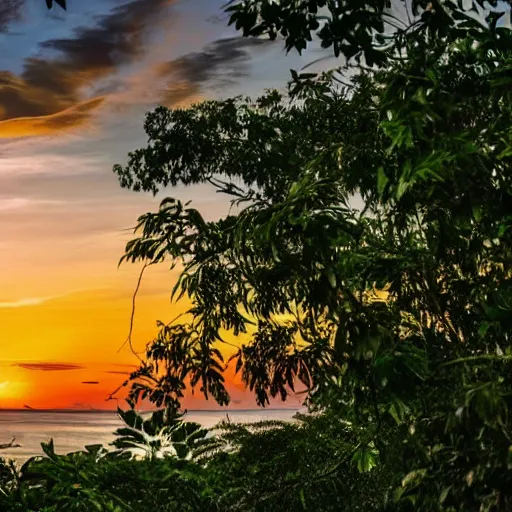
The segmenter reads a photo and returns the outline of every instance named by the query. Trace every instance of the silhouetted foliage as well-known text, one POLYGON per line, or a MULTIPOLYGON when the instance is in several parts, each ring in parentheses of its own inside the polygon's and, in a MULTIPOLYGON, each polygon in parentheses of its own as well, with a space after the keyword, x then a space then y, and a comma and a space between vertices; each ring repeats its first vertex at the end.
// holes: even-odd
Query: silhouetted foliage
POLYGON ((100 446, 88 446, 85 450, 64 455, 56 455, 53 443, 43 444, 44 456, 32 458, 21 467, 0 460, 0 507, 3 512, 26 511, 43 512, 92 511, 210 512, 238 511, 253 512, 261 511, 270 512, 295 510, 348 511, 364 511, 381 510, 382 504, 398 482, 398 476, 389 473, 389 467, 374 464, 379 455, 375 448, 369 449, 364 463, 353 455, 354 433, 350 425, 333 416, 300 416, 293 422, 264 422, 242 425, 225 422, 214 428, 216 445, 204 450, 200 459, 188 461, 172 456, 157 458, 134 459, 127 454, 109 451, 100 446), (325 467, 336 463, 340 455, 346 456, 348 463, 342 470, 326 474, 325 467))
POLYGON ((229 24, 234 26, 246 36, 267 36, 271 39, 284 38, 286 51, 294 49, 301 53, 316 37, 324 48, 332 48, 335 57, 343 56, 348 64, 353 61, 371 66, 387 66, 403 53, 404 48, 412 39, 416 42, 421 40, 427 44, 437 43, 443 39, 445 43, 471 35, 474 28, 470 22, 476 17, 485 18, 492 30, 504 12, 507 4, 512 5, 512 0, 432 0, 344 0, 335 2, 324 0, 231 0, 225 11, 230 14, 229 24))
POLYGON ((31 459, 19 469, 4 463, 0 467, 2 473, 9 473, 9 478, 5 477, 0 485, 0 508, 3 512, 28 511, 47 512, 90 511, 107 512, 142 511, 169 512, 193 512, 218 510, 208 495, 204 469, 195 464, 173 458, 132 460, 112 454, 99 446, 88 447, 83 451, 62 455, 56 454, 52 443, 42 445, 46 456, 31 459))
POLYGON ((263 422, 245 425, 225 423, 218 428, 217 435, 225 445, 208 459, 208 468, 214 468, 214 472, 228 484, 219 500, 220 510, 234 510, 275 512, 288 510, 335 511, 367 511, 382 510, 387 498, 391 497, 395 486, 399 484, 399 472, 394 472, 392 467, 378 463, 379 453, 375 446, 369 446, 360 457, 354 449, 357 442, 356 428, 333 415, 322 415, 318 416, 298 415, 296 422, 263 422))
POLYGON ((99 512, 150 511, 159 512, 218 511, 213 489, 206 479, 207 474, 202 466, 187 461, 194 450, 206 445, 204 439, 208 431, 196 423, 184 421, 178 416, 169 417, 168 411, 160 410, 143 417, 131 407, 126 410, 117 410, 125 425, 115 431, 116 438, 112 444, 116 449, 110 450, 100 445, 86 446, 84 450, 63 455, 56 454, 53 440, 42 444, 44 456, 32 457, 20 467, 12 462, 0 460, 0 508, 2 512, 26 511, 55 512, 79 511, 88 512, 95 510, 99 512))
MULTIPOLYGON (((161 324, 158 338, 148 345, 147 359, 132 381, 132 396, 177 407, 188 382, 224 405, 229 399, 224 383, 222 347, 228 332, 244 340, 232 363, 263 406, 272 397, 287 398, 299 381, 308 391, 307 402, 316 409, 334 411, 357 428, 353 455, 360 465, 391 464, 402 483, 392 505, 407 510, 508 510, 512 505, 511 345, 512 291, 511 275, 512 158, 512 36, 510 28, 499 25, 498 2, 485 13, 483 2, 415 2, 403 28, 386 35, 389 2, 273 2, 250 0, 230 7, 236 26, 249 36, 282 31, 288 48, 304 49, 318 14, 328 16, 318 35, 325 46, 331 45, 359 70, 348 84, 342 69, 321 75, 293 73, 288 97, 273 90, 254 102, 242 98, 204 102, 184 110, 159 108, 145 118, 149 145, 130 154, 127 167, 114 167, 122 186, 157 193, 162 187, 207 183, 232 198, 232 214, 215 221, 206 222, 198 211, 172 198, 164 199, 158 212, 142 215, 137 228, 138 237, 128 244, 124 260, 183 265, 173 296, 188 296, 193 302, 188 314, 170 324, 161 324), (372 459, 372 446, 379 451, 379 461, 372 459)), ((342 458, 336 472, 348 462, 342 458)))

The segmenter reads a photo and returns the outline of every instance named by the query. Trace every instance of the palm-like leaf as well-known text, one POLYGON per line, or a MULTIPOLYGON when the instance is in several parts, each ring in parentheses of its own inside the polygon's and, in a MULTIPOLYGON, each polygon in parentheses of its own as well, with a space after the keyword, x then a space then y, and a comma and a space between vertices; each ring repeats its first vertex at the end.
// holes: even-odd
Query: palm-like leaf
POLYGON ((118 414, 125 424, 114 432, 117 437, 111 444, 122 453, 130 453, 132 457, 141 458, 152 458, 174 457, 181 459, 191 459, 194 455, 194 450, 199 448, 208 435, 208 430, 197 423, 182 421, 183 415, 174 411, 160 410, 154 412, 146 419, 134 409, 131 403, 130 408, 126 410, 118 409, 118 414))

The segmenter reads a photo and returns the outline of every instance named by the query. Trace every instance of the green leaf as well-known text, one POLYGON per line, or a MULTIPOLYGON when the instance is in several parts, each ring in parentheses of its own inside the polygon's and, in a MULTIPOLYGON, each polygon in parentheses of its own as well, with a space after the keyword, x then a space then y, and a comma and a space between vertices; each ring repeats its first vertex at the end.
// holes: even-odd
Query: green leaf
POLYGON ((407 415, 410 411, 409 407, 402 401, 398 399, 395 399, 389 408, 389 412, 397 424, 403 423, 407 415))
POLYGON ((304 510, 307 510, 307 507, 305 497, 304 489, 302 487, 299 492, 299 497, 304 510))
POLYGON ((382 195, 384 191, 389 180, 384 171, 383 167, 379 167, 378 171, 377 172, 377 188, 379 195, 382 195))
POLYGON ((336 288, 337 282, 335 273, 330 269, 327 269, 327 275, 330 286, 334 289, 336 288))
POLYGON ((452 486, 448 486, 443 489, 439 497, 439 502, 441 506, 446 500, 451 490, 452 486))
POLYGON ((352 463, 356 465, 357 469, 362 473, 371 471, 377 464, 379 452, 378 450, 371 446, 365 446, 358 448, 352 457, 352 463))
POLYGON ((412 471, 406 474, 402 481, 402 487, 406 488, 406 487, 419 485, 428 474, 427 469, 421 468, 412 471))
POLYGON ((408 189, 410 185, 410 182, 406 182, 403 178, 400 178, 397 189, 396 190, 396 199, 399 200, 401 199, 408 189))

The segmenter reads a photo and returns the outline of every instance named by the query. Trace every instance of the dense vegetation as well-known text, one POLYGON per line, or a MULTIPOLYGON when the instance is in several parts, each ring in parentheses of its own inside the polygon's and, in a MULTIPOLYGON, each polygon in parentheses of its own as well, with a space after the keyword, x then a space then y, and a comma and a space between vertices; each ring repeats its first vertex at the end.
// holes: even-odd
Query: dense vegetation
POLYGON ((130 460, 117 452, 100 457, 95 450, 59 458, 47 447, 47 457, 5 477, 6 510, 53 510, 92 510, 87 498, 97 500, 97 510, 210 510, 277 511, 299 510, 512 511, 512 335, 512 31, 500 23, 508 2, 461 1, 313 0, 246 0, 228 5, 232 23, 247 36, 284 37, 287 49, 303 50, 315 38, 341 58, 342 67, 320 75, 293 73, 287 95, 272 90, 255 101, 244 98, 202 102, 187 109, 157 109, 146 117, 147 146, 130 154, 128 165, 114 167, 123 187, 154 192, 178 185, 207 183, 233 200, 230 215, 208 223, 198 211, 172 198, 164 199, 158 212, 143 214, 124 260, 182 265, 174 296, 191 298, 190 312, 169 324, 162 323, 141 367, 127 382, 132 400, 149 399, 162 409, 160 421, 173 431, 186 385, 198 387, 208 398, 229 404, 223 373, 227 364, 233 364, 260 404, 267 405, 271 396, 285 399, 300 386, 313 413, 294 424, 224 425, 212 439, 190 430, 195 446, 174 451, 167 457, 130 460), (230 361, 223 359, 223 345, 239 335, 242 345, 230 361))
MULTIPOLYGON (((313 416, 299 417, 295 423, 265 422, 247 425, 224 423, 217 428, 214 436, 207 438, 190 436, 187 443, 168 434, 162 418, 153 419, 152 424, 134 431, 127 425, 113 444, 118 449, 107 449, 100 446, 88 446, 84 451, 58 456, 52 443, 43 446, 45 456, 31 459, 20 468, 7 463, 0 467, 0 510, 7 512, 16 511, 153 511, 158 512, 250 510, 258 511, 305 510, 319 510, 318 503, 324 503, 322 510, 379 510, 383 492, 388 492, 397 481, 393 482, 383 466, 361 475, 356 463, 340 468, 340 478, 331 479, 324 473, 326 464, 335 464, 339 456, 350 451, 353 436, 345 424, 335 417, 313 416), (131 448, 134 444, 141 450, 135 459, 131 448), (142 456, 144 452, 158 453, 150 458, 142 456), (169 448, 173 446, 179 448, 172 455, 169 448), (165 449, 154 450, 157 444, 165 449)), ((184 422, 182 426, 195 431, 196 427, 184 422)))

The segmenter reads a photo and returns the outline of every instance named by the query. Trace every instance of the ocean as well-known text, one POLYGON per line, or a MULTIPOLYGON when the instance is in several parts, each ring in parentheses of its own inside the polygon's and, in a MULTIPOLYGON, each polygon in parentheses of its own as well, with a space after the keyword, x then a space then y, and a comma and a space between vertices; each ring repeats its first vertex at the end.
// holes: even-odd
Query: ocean
MULTIPOLYGON (((106 445, 114 439, 113 431, 123 424, 115 412, 89 412, 75 411, 71 412, 57 411, 46 412, 40 411, 0 411, 0 444, 8 443, 14 436, 21 447, 0 450, 0 457, 16 460, 22 462, 33 456, 42 454, 40 443, 53 439, 56 452, 63 454, 82 449, 85 445, 98 444, 106 445)), ((265 420, 281 420, 290 421, 298 409, 259 409, 257 410, 197 411, 189 411, 186 416, 187 421, 195 421, 208 428, 213 427, 228 416, 232 422, 255 422, 265 420)))

